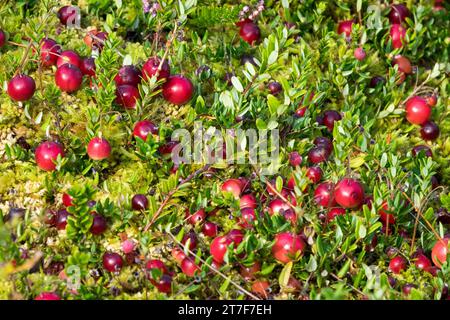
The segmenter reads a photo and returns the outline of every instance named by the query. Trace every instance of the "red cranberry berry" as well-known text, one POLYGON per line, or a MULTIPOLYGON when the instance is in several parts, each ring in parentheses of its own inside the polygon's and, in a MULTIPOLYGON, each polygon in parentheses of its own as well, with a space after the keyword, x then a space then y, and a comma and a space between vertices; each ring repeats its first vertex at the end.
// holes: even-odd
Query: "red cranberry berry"
POLYGON ((57 15, 58 19, 60 20, 61 24, 66 25, 74 23, 77 19, 77 15, 79 15, 79 10, 77 7, 73 6, 63 6, 58 10, 57 15))
POLYGON ((58 68, 65 64, 71 64, 79 68, 80 68, 82 64, 82 60, 78 54, 75 51, 71 50, 67 50, 62 52, 61 51, 60 55, 57 60, 56 64, 58 68))
POLYGON ((96 75, 96 70, 95 59, 92 57, 87 57, 82 60, 80 66, 80 71, 85 75, 93 77, 96 75))
POLYGON ((59 143, 55 142, 51 142, 47 141, 42 143, 36 148, 35 153, 35 160, 38 166, 43 170, 48 171, 52 171, 56 169, 56 162, 58 155, 64 158, 64 151, 62 147, 59 143))
POLYGON ((242 24, 241 23, 239 35, 240 33, 240 35, 243 40, 251 45, 255 42, 259 41, 261 34, 259 27, 253 22, 249 21, 242 24))
POLYGON ((102 259, 104 269, 108 271, 109 272, 119 272, 121 269, 123 265, 123 259, 119 254, 112 252, 105 252, 102 259))
POLYGON ((328 211, 327 216, 327 221, 332 221, 336 216, 340 215, 344 215, 346 214, 346 210, 343 208, 332 208, 328 211))
POLYGON ((344 33, 346 36, 346 37, 350 37, 351 35, 352 30, 353 20, 348 20, 344 21, 341 21, 338 25, 337 33, 340 34, 344 33))
POLYGON ((215 261, 219 264, 222 264, 224 260, 224 257, 227 251, 228 246, 232 243, 232 240, 225 236, 220 236, 218 237, 217 237, 211 242, 210 247, 210 253, 215 261))
POLYGON ((221 188, 222 192, 230 193, 237 199, 239 198, 242 191, 242 188, 243 186, 240 180, 236 179, 228 179, 223 183, 221 188))
POLYGON ((330 182, 325 182, 320 184, 319 184, 315 190, 314 195, 314 199, 318 205, 326 207, 332 207, 336 205, 336 202, 334 196, 334 184, 330 182))
POLYGON ((422 129, 421 127, 420 133, 423 139, 431 141, 437 139, 439 135, 440 131, 438 126, 437 125, 437 124, 431 121, 428 121, 423 124, 422 125, 422 129))
POLYGON ((216 237, 218 233, 218 225, 212 222, 206 221, 203 226, 202 229, 203 234, 208 237, 216 237))
POLYGON ((4 46, 6 42, 6 35, 4 31, 2 30, 0 30, 0 48, 4 46))
POLYGON ((414 96, 406 101, 405 106, 406 118, 410 123, 415 124, 421 125, 428 121, 430 117, 431 113, 431 109, 423 98, 418 96, 414 96))
POLYGON ((117 86, 124 85, 130 85, 135 87, 139 86, 138 85, 141 81, 141 71, 136 68, 135 66, 131 65, 124 65, 119 69, 118 73, 114 79, 117 86))
POLYGON ((116 88, 116 97, 115 102, 120 105, 128 109, 134 109, 136 105, 136 103, 140 96, 139 91, 136 87, 129 85, 121 85, 116 88))
POLYGON ((68 218, 70 215, 68 211, 64 209, 60 210, 56 213, 55 227, 59 230, 65 230, 67 223, 68 218))
POLYGON ((93 216, 93 222, 90 229, 91 233, 95 235, 99 235, 105 232, 107 228, 107 222, 105 218, 101 215, 97 213, 94 213, 93 216))
POLYGON ((268 88, 271 94, 273 95, 277 95, 282 91, 282 87, 280 83, 273 81, 275 82, 271 82, 268 84, 268 88))
POLYGON ((405 36, 406 38, 406 29, 402 26, 399 24, 393 24, 390 29, 390 37, 392 41, 392 45, 394 49, 397 49, 402 48, 406 41, 405 36))
POLYGON ((149 204, 148 200, 146 196, 142 194, 137 194, 133 196, 131 201, 132 209, 136 211, 144 211, 148 209, 149 204))
POLYGON ((319 146, 313 147, 308 153, 308 159, 312 164, 316 164, 327 161, 330 155, 329 151, 325 146, 321 145, 319 146))
POLYGON ((321 168, 317 166, 312 166, 314 167, 309 167, 306 172, 306 175, 312 183, 317 183, 321 180, 322 176, 323 173, 321 168))
POLYGON ((328 128, 329 131, 332 131, 334 127, 334 122, 342 119, 342 117, 340 113, 334 110, 328 110, 324 112, 323 117, 323 121, 324 125, 328 128))
POLYGON ((90 140, 90 141, 87 147, 87 153, 90 158, 94 160, 101 160, 105 159, 109 157, 111 153, 111 145, 105 138, 95 137, 90 140))
POLYGON ((55 300, 61 300, 61 298, 57 293, 53 292, 43 292, 36 296, 34 300, 44 300, 42 301, 48 300, 46 301, 55 300))
POLYGON ((389 15, 389 19, 392 25, 393 24, 399 24, 405 21, 408 16, 409 18, 410 14, 410 13, 408 9, 405 5, 401 4, 393 4, 391 8, 389 15))
POLYGON ((354 50, 354 56, 357 60, 362 61, 365 59, 366 55, 366 53, 362 47, 359 47, 354 50))
POLYGON ((439 239, 435 244, 432 250, 432 254, 431 255, 433 263, 439 268, 441 268, 443 263, 445 263, 449 254, 449 241, 448 237, 443 239, 439 239))
POLYGON ((9 81, 7 90, 8 94, 13 100, 18 101, 26 101, 32 98, 34 94, 36 87, 34 79, 27 75, 19 74, 14 77, 9 81))
POLYGON ((61 52, 61 46, 54 40, 49 38, 45 38, 41 40, 40 45, 40 60, 42 64, 43 65, 49 67, 47 66, 55 65, 61 52))
POLYGON ((301 156, 298 152, 294 151, 289 154, 289 162, 291 166, 295 167, 301 165, 302 161, 302 157, 301 156))
POLYGON ((55 82, 58 87, 63 91, 70 93, 77 91, 81 87, 83 76, 82 72, 80 70, 77 66, 70 64, 64 64, 58 68, 55 74, 55 82))
POLYGON ((404 270, 405 270, 407 266, 407 260, 400 256, 397 256, 390 260, 389 267, 390 271, 394 273, 395 274, 399 274, 404 270))
POLYGON ((163 98, 171 103, 178 105, 182 105, 190 101, 193 95, 194 91, 194 87, 191 81, 187 78, 181 75, 174 75, 169 77, 165 83, 164 82, 162 89, 163 98))
POLYGON ((182 260, 181 265, 182 272, 186 275, 190 277, 194 277, 196 274, 200 272, 200 268, 199 266, 195 264, 195 262, 192 258, 188 257, 187 257, 182 260))
POLYGON ((275 242, 272 248, 272 253, 275 259, 282 263, 288 263, 294 259, 298 256, 302 255, 306 245, 303 241, 300 236, 293 234, 289 232, 285 232, 275 235, 275 242))
POLYGON ((158 127, 152 122, 148 120, 143 120, 136 123, 133 130, 133 136, 138 137, 145 141, 146 141, 147 138, 149 134, 157 135, 158 133, 158 127))
POLYGON ((419 146, 415 146, 412 150, 412 154, 413 156, 417 156, 419 153, 423 153, 428 157, 432 157, 432 152, 430 148, 428 146, 424 145, 417 145, 419 146))
POLYGON ((340 205, 345 208, 356 208, 361 206, 365 198, 364 191, 363 187, 359 181, 352 179, 347 178, 340 181, 335 188, 335 196, 336 202, 340 205))
MULTIPOLYGON (((143 66, 142 71, 142 76, 145 81, 147 81, 154 75, 155 75, 162 60, 158 57, 150 57, 143 66)), ((167 60, 164 60, 161 69, 157 78, 159 80, 168 78, 170 75, 170 68, 169 64, 167 60)))

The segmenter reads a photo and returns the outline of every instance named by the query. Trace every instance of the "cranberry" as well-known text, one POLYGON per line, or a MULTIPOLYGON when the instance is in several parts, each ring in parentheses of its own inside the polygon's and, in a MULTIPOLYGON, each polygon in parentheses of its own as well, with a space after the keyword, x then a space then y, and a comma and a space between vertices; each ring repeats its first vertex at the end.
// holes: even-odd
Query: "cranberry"
POLYGON ((439 268, 441 268, 443 263, 447 262, 447 257, 449 253, 449 249, 448 247, 449 243, 449 239, 448 238, 444 238, 437 241, 434 246, 432 250, 432 254, 431 255, 433 263, 439 268))
POLYGON ((415 146, 412 150, 412 155, 415 156, 419 154, 419 153, 423 153, 428 157, 432 157, 432 152, 430 148, 428 146, 424 145, 417 145, 419 146, 415 146))
POLYGON ((205 211, 202 207, 202 209, 200 209, 190 216, 188 211, 188 222, 193 225, 195 225, 204 221, 206 214, 205 215, 205 211))
POLYGON ((389 19, 392 25, 393 24, 399 24, 405 21, 408 16, 409 18, 410 14, 410 13, 408 9, 405 5, 401 4, 396 4, 392 5, 391 10, 389 14, 389 19))
POLYGON ((383 202, 382 207, 378 212, 378 213, 383 224, 395 224, 396 220, 394 215, 393 215, 388 207, 388 206, 387 202, 383 202))
POLYGON ((228 246, 232 243, 232 240, 225 236, 220 236, 218 237, 217 237, 211 242, 210 247, 210 252, 213 258, 217 263, 222 264, 224 260, 224 257, 227 251, 228 246))
POLYGON ((205 236, 210 237, 216 237, 218 232, 218 225, 212 222, 207 222, 209 221, 205 222, 202 228, 202 231, 205 236))
POLYGON ((242 216, 240 224, 241 227, 247 229, 251 229, 253 226, 253 222, 256 218, 255 210, 252 208, 244 208, 242 209, 241 210, 241 216, 242 216))
POLYGON ((56 169, 55 161, 57 160, 58 155, 64 158, 64 151, 62 147, 59 143, 55 142, 51 142, 47 141, 42 143, 36 148, 35 153, 35 160, 38 166, 43 170, 48 171, 52 171, 56 169))
POLYGON ((155 281, 154 285, 158 290, 159 292, 166 293, 170 293, 172 289, 172 278, 171 276, 167 274, 163 274, 159 279, 160 280, 155 281))
POLYGON ((121 85, 116 88, 116 97, 115 102, 120 105, 128 109, 134 109, 136 105, 136 103, 140 96, 139 91, 136 87, 129 85, 121 85))
POLYGON ((298 118, 300 118, 304 116, 306 112, 307 108, 308 107, 302 107, 298 108, 295 112, 294 116, 298 118))
POLYGON ((336 202, 340 205, 345 208, 356 208, 361 206, 363 202, 365 197, 364 195, 364 191, 363 187, 359 181, 352 179, 347 178, 342 180, 335 186, 335 196, 336 202))
POLYGON ((109 157, 111 153, 111 146, 107 140, 103 138, 97 137, 93 137, 90 141, 87 147, 87 153, 90 158, 94 160, 101 160, 105 159, 109 157))
POLYGON ((153 279, 152 270, 158 269, 161 274, 166 274, 169 272, 168 271, 165 265, 161 260, 155 259, 151 259, 146 262, 145 267, 146 270, 150 279, 153 279))
POLYGON ((190 101, 193 95, 194 91, 194 87, 191 81, 187 78, 181 75, 174 75, 169 77, 165 83, 164 83, 162 88, 162 92, 164 99, 174 104, 178 105, 182 105, 190 101))
POLYGON ((152 122, 148 120, 143 120, 136 123, 133 130, 133 136, 138 137, 145 141, 146 141, 147 138, 149 134, 157 135, 158 133, 158 127, 152 122))
POLYGON ((406 101, 405 107, 407 120, 411 123, 421 125, 428 121, 430 117, 431 113, 431 109, 423 98, 418 96, 414 96, 406 101))
POLYGON ((255 274, 261 271, 261 266, 259 262, 257 261, 255 261, 252 265, 248 267, 244 266, 241 266, 241 271, 240 273, 243 278, 247 281, 255 278, 255 274))
POLYGON ((177 247, 173 249, 171 253, 172 255, 172 256, 177 263, 178 265, 179 263, 179 266, 186 257, 186 253, 185 255, 184 251, 177 247))
POLYGON ((178 141, 169 141, 169 142, 165 144, 160 146, 158 150, 161 155, 166 155, 171 154, 174 149, 179 143, 178 141))
POLYGON ((397 256, 390 260, 389 267, 390 271, 394 273, 394 274, 398 274, 405 270, 407 266, 407 260, 400 256, 397 256))
POLYGON ((138 85, 141 81, 141 71, 136 68, 135 66, 131 65, 124 65, 119 69, 118 73, 115 77, 114 79, 117 86, 124 85, 130 85, 135 87, 139 86, 138 85))
POLYGON ((407 58, 400 55, 396 55, 398 56, 395 56, 392 62, 393 65, 397 65, 398 67, 398 71, 405 74, 411 74, 412 72, 412 67, 410 62, 407 58))
POLYGON ((323 173, 321 168, 317 166, 311 166, 313 167, 309 167, 306 172, 306 175, 312 183, 317 183, 321 180, 322 176, 323 173))
POLYGON ((55 227, 59 230, 65 230, 67 223, 68 218, 70 215, 68 211, 64 209, 60 210, 59 210, 56 215, 55 227))
POLYGON ((334 127, 334 122, 342 119, 342 117, 340 113, 334 110, 328 110, 324 112, 323 117, 323 121, 324 125, 328 128, 329 131, 332 131, 334 127))
POLYGON ((55 74, 55 82, 58 87, 63 91, 70 93, 77 91, 81 87, 83 76, 82 72, 80 70, 77 66, 70 64, 64 64, 58 68, 55 74))
POLYGON ((242 209, 246 208, 250 208, 254 209, 258 206, 257 203, 255 196, 252 194, 246 194, 240 197, 240 208, 242 209))
POLYGON ((95 235, 99 235, 105 232, 107 228, 107 222, 105 218, 101 215, 97 213, 94 213, 93 216, 93 222, 90 229, 90 232, 95 235))
POLYGON ((252 292, 258 295, 263 298, 267 299, 268 297, 268 293, 270 289, 270 285, 268 281, 264 280, 258 280, 253 283, 251 288, 252 292))
POLYGON ((0 48, 4 46, 6 42, 6 35, 3 30, 0 30, 0 48))
POLYGON ((354 50, 354 56, 357 60, 362 61, 365 59, 366 55, 366 53, 362 47, 359 47, 354 50))
POLYGON ((393 24, 390 29, 390 37, 392 41, 393 48, 397 49, 402 48, 402 47, 406 42, 406 38, 405 40, 406 34, 406 29, 399 24, 393 24))
POLYGON ((333 145, 331 140, 326 137, 316 137, 313 142, 316 146, 321 146, 325 147, 326 151, 327 150, 330 155, 333 149, 333 145))
POLYGON ((405 284, 402 289, 403 293, 408 296, 411 292, 412 289, 417 287, 415 285, 411 284, 407 283, 409 284, 405 284))
POLYGON ((7 91, 10 98, 16 101, 26 101, 32 98, 34 94, 36 87, 34 79, 27 75, 19 74, 14 77, 9 81, 7 91))
POLYGON ((240 26, 240 30, 239 34, 243 40, 251 45, 255 42, 259 41, 261 34, 259 27, 254 23, 250 21, 245 23, 244 23, 240 26))
POLYGON ((136 211, 144 211, 148 209, 149 204, 148 200, 146 196, 142 194, 137 194, 133 196, 131 202, 132 209, 136 211))
POLYGON ((345 20, 347 21, 342 21, 338 24, 338 28, 337 30, 338 34, 342 34, 343 33, 348 37, 350 37, 352 32, 352 28, 353 20, 345 20))
POLYGON ((75 51, 71 50, 67 50, 62 52, 61 51, 60 55, 57 60, 56 64, 58 68, 65 64, 71 64, 79 68, 80 68, 82 64, 82 60, 78 54, 75 51))
POLYGON ((229 239, 236 245, 239 245, 242 241, 244 237, 244 235, 242 231, 237 229, 231 229, 226 236, 229 239))
POLYGON ((41 40, 40 45, 40 58, 41 62, 44 66, 48 66, 55 65, 61 52, 61 46, 54 40, 49 38, 45 38, 41 40))
MULTIPOLYGON (((154 75, 155 75, 162 60, 158 57, 150 57, 143 66, 142 71, 142 76, 145 81, 147 81, 154 75)), ((167 60, 164 60, 161 69, 157 78, 159 80, 168 78, 170 75, 170 68, 169 64, 167 60)))
POLYGON ((305 244, 301 238, 297 235, 287 232, 276 234, 275 238, 275 242, 272 248, 272 253, 275 259, 282 263, 287 263, 291 261, 298 256, 303 254, 305 248, 305 244))
POLYGON ((330 153, 328 149, 324 146, 322 145, 318 145, 320 146, 313 147, 308 153, 308 160, 313 164, 317 164, 328 160, 330 153))
POLYGON ((102 259, 104 269, 105 269, 109 272, 116 272, 120 271, 123 265, 123 259, 119 254, 112 252, 105 252, 102 259))
POLYGON ((190 232, 188 232, 183 238, 181 242, 184 245, 182 246, 187 246, 189 241, 189 245, 188 247, 190 251, 194 250, 197 246, 197 238, 196 234, 192 231, 190 232))
POLYGON ((298 152, 294 151, 289 154, 289 162, 291 166, 295 167, 301 165, 302 162, 302 158, 298 152))
POLYGON ((332 207, 336 205, 336 202, 334 196, 334 184, 330 182, 326 182, 319 184, 315 190, 314 195, 314 199, 316 202, 318 204, 325 207, 332 207))
POLYGON ((62 24, 67 26, 68 23, 75 23, 78 13, 78 8, 74 6, 63 6, 58 10, 57 15, 57 16, 61 23, 62 24))
POLYGON ((36 296, 34 300, 48 300, 46 301, 55 300, 61 300, 60 296, 57 293, 53 292, 43 292, 36 296))
POLYGON ((82 60, 80 66, 80 71, 85 75, 94 77, 96 74, 96 70, 95 59, 92 57, 87 57, 82 60))
POLYGON ((332 221, 336 216, 340 215, 344 215, 346 214, 346 210, 343 208, 332 208, 328 211, 327 216, 327 221, 332 221))
POLYGON ((290 207, 287 203, 282 200, 277 198, 277 199, 272 200, 269 204, 269 206, 268 210, 270 215, 277 214, 281 214, 285 211, 289 209, 290 209, 290 207))
POLYGON ((275 82, 271 82, 268 84, 268 88, 271 94, 273 95, 277 95, 282 91, 282 87, 280 83, 273 81, 275 82))
POLYGON ((199 266, 195 264, 195 262, 192 258, 188 257, 187 257, 183 259, 181 263, 181 268, 183 273, 188 276, 191 277, 195 276, 200 270, 200 268, 199 266))
POLYGON ((384 77, 380 76, 375 76, 371 78, 370 85, 371 88, 375 88, 376 87, 380 84, 384 84, 386 81, 384 77))
POLYGON ((221 188, 222 192, 230 193, 235 197, 233 198, 237 199, 239 198, 242 191, 242 188, 243 186, 240 180, 236 179, 228 179, 223 183, 221 188))
POLYGON ((415 265, 418 269, 425 270, 429 269, 432 265, 431 266, 431 261, 423 254, 418 254, 416 257, 415 265))
POLYGON ((435 123, 431 121, 426 121, 426 122, 422 124, 422 129, 421 127, 420 133, 423 139, 426 140, 434 140, 438 138, 440 132, 439 128, 436 123, 435 123))
POLYGON ((429 95, 425 98, 427 103, 430 107, 432 107, 436 106, 437 102, 437 96, 434 94, 430 95, 429 95))

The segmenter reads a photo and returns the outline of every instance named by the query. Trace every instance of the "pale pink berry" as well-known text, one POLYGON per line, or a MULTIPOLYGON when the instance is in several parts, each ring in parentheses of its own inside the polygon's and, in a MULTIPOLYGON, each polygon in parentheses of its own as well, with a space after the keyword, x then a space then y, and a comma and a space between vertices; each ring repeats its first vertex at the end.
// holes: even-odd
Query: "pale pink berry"
POLYGON ((125 254, 131 253, 134 250, 135 244, 133 240, 126 239, 128 240, 123 241, 122 244, 122 249, 125 254))
POLYGON ((355 58, 360 61, 364 60, 366 56, 366 54, 363 48, 359 47, 355 49, 354 54, 355 58))

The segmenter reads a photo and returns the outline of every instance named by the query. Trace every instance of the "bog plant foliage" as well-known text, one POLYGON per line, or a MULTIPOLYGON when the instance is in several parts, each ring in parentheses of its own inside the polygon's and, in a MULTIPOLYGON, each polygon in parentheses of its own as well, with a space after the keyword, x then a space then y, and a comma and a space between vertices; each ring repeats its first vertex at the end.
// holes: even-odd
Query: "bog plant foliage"
MULTIPOLYGON (((0 299, 448 299, 450 264, 448 257, 450 194, 449 32, 449 3, 444 1, 405 1, 402 8, 387 1, 232 1, 184 0, 172 1, 108 0, 42 1, 5 1, 0 8, 0 299), (264 174, 259 163, 173 163, 171 134, 180 129, 192 131, 199 120, 204 128, 213 127, 226 136, 227 129, 279 131, 279 156, 271 162, 272 175, 264 174), (55 79, 56 59, 63 59, 64 50, 74 50, 81 58, 60 62, 71 65, 65 79, 55 79), (64 151, 40 153, 37 148, 45 141, 56 142, 64 151), (130 83, 122 67, 133 65, 139 76, 137 84, 130 83), (108 143, 92 146, 88 156, 87 147, 94 138, 102 138, 108 143), (34 80, 35 90, 21 84, 26 74, 34 80), (93 58, 94 73, 87 72, 88 58, 93 58), (82 83, 76 84, 77 73, 83 74, 82 83)), ((247 142, 240 136, 237 143, 245 146, 247 142)))

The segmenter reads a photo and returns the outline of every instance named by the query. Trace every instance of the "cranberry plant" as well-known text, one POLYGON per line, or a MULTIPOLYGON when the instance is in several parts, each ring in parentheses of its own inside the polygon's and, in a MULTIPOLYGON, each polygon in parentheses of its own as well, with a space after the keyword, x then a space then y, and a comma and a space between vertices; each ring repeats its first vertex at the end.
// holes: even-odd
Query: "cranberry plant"
POLYGON ((409 1, 404 3, 383 1, 220 1, 190 0, 172 1, 109 0, 65 1, 10 1, 0 4, 0 223, 0 297, 6 299, 362 299, 448 299, 450 218, 449 63, 449 4, 443 1, 409 1), (277 132, 276 139, 251 139, 251 132, 277 132), (244 161, 219 161, 229 154, 244 161), (180 162, 174 155, 187 146, 180 162), (190 133, 189 138, 178 139, 182 133, 190 133), (207 142, 195 139, 199 133, 207 142))

